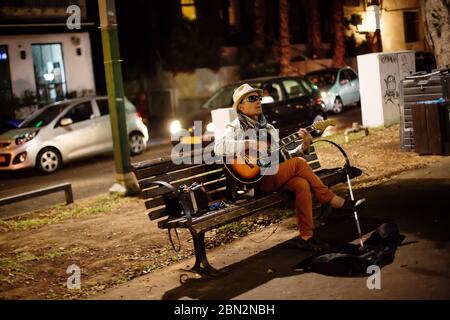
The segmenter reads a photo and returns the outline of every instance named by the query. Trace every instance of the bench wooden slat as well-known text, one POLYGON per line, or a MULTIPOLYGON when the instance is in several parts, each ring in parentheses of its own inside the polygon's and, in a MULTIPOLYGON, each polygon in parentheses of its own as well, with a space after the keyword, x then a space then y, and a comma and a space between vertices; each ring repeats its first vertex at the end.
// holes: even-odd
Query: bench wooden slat
POLYGON ((147 209, 151 209, 161 205, 164 204, 164 200, 163 196, 156 196, 158 197, 151 198, 151 200, 145 202, 145 205, 147 209))
MULTIPOLYGON (((164 207, 151 211, 148 214, 150 220, 154 220, 159 219, 163 217, 166 217, 168 213, 166 212, 164 207)), ((210 198, 211 201, 225 200, 227 191, 225 189, 221 190, 220 189, 218 190, 214 190, 214 192, 208 194, 210 198)), ((154 207, 158 207, 159 206, 164 205, 164 201, 162 197, 160 197, 159 199, 158 197, 159 204, 156 204, 156 201, 154 207)))
MULTIPOLYGON (((144 203, 147 209, 151 209, 161 205, 165 203, 164 202, 163 196, 159 196, 152 198, 144 203)), ((223 180, 221 184, 223 186, 217 190, 217 188, 214 188, 214 190, 210 191, 207 190, 207 194, 210 195, 221 190, 225 186, 225 182, 223 180)), ((217 199, 213 199, 211 200, 215 200, 217 199)))
POLYGON ((315 152, 304 156, 304 159, 308 162, 310 162, 318 159, 317 155, 315 152))
MULTIPOLYGON (((284 202, 288 198, 287 194, 281 193, 274 193, 255 200, 249 200, 241 202, 237 202, 224 209, 218 210, 199 217, 194 217, 192 220, 192 226, 197 230, 205 231, 250 215, 256 211, 284 202)), ((187 218, 180 218, 173 220, 166 219, 158 222, 158 228, 178 227, 185 228, 188 224, 187 218)))
POLYGON ((211 171, 216 170, 221 168, 219 166, 203 164, 201 165, 193 165, 189 167, 184 167, 183 170, 172 171, 154 176, 147 178, 139 180, 139 185, 142 189, 146 189, 150 186, 152 181, 163 181, 170 182, 182 179, 188 177, 197 175, 211 171))
POLYGON ((182 168, 196 165, 195 160, 198 160, 194 157, 202 155, 201 151, 198 153, 192 152, 192 153, 183 157, 176 158, 178 164, 173 162, 171 156, 167 156, 149 160, 143 161, 137 163, 133 163, 132 166, 134 172, 136 176, 137 180, 148 177, 168 172, 177 170, 182 168))
POLYGON ((138 181, 150 177, 167 172, 172 171, 176 168, 179 169, 190 167, 193 165, 191 164, 184 164, 174 165, 171 161, 170 163, 166 163, 152 167, 145 168, 140 170, 136 171, 136 177, 138 181))
MULTIPOLYGON (((184 184, 189 185, 195 182, 201 183, 205 183, 209 181, 216 180, 220 179, 223 174, 224 174, 222 170, 217 170, 219 171, 212 172, 208 172, 208 174, 200 176, 194 177, 188 177, 187 179, 176 182, 172 184, 175 188, 178 188, 179 186, 184 184)), ((142 193, 143 198, 146 199, 157 196, 162 194, 167 193, 167 188, 159 187, 155 188, 149 189, 148 190, 144 190, 142 193)))
POLYGON ((212 191, 208 192, 208 197, 213 201, 215 201, 221 199, 225 199, 227 191, 226 188, 226 186, 223 187, 219 188, 218 188, 212 191))
POLYGON ((150 220, 154 220, 159 219, 168 215, 169 214, 165 211, 165 207, 155 210, 148 213, 148 216, 150 220))
POLYGON ((308 163, 312 170, 315 170, 321 167, 319 161, 315 161, 317 162, 312 162, 308 163))
MULTIPOLYGON (((145 205, 147 209, 151 209, 164 203, 163 196, 170 193, 169 191, 166 192, 158 196, 150 198, 150 200, 145 201, 145 205)), ((226 179, 224 178, 219 179, 221 180, 216 181, 208 182, 210 183, 204 185, 205 188, 207 192, 211 192, 226 185, 226 179)))

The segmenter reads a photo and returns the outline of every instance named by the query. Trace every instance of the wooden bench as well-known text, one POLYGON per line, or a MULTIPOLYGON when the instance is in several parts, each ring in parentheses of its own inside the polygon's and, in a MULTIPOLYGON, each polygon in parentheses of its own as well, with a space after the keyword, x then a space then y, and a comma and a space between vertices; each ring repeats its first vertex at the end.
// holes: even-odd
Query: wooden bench
MULTIPOLYGON (((205 245, 205 232, 249 216, 263 209, 285 202, 293 197, 285 192, 279 192, 257 196, 251 199, 239 200, 234 200, 232 196, 232 184, 226 177, 223 166, 219 164, 174 164, 169 157, 155 159, 132 164, 133 170, 140 187, 142 197, 145 201, 145 206, 149 211, 148 215, 151 220, 158 220, 158 227, 162 229, 179 228, 188 228, 193 238, 196 262, 191 270, 204 275, 214 275, 220 272, 212 267, 207 260, 205 245), (176 188, 184 184, 189 185, 194 182, 203 183, 212 202, 223 200, 228 201, 229 205, 222 209, 208 212, 200 216, 193 216, 190 221, 185 217, 176 219, 168 218, 168 214, 165 210, 163 195, 169 193, 168 188, 152 185, 153 181, 164 181, 170 183, 176 188)), ((313 145, 305 158, 310 166, 328 187, 347 181, 347 172, 351 179, 362 174, 361 170, 351 166, 345 153, 339 146, 332 142, 328 141, 340 149, 346 160, 346 166, 330 169, 322 169, 313 145)))

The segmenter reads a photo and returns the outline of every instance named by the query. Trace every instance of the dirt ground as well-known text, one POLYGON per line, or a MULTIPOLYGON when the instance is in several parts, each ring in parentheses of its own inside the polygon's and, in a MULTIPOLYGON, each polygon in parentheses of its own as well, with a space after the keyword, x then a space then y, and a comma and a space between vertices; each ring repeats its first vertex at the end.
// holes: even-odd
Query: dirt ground
MULTIPOLYGON (((119 198, 115 196, 105 195, 69 205, 30 213, 22 217, 0 221, 0 299, 62 299, 85 298, 103 290, 126 282, 136 277, 170 265, 193 255, 192 244, 188 232, 180 230, 181 251, 177 253, 171 248, 166 230, 158 230, 156 222, 149 222, 143 202, 137 198, 119 198), (80 266, 83 285, 81 290, 66 290, 67 268, 73 264, 80 266)), ((401 172, 425 166, 442 158, 442 156, 420 156, 411 152, 402 152, 399 148, 399 125, 387 128, 375 129, 366 137, 361 133, 353 135, 350 143, 344 143, 342 135, 330 138, 341 144, 348 153, 353 165, 362 169, 366 173, 353 181, 355 189, 363 189, 388 180, 401 172)), ((295 221, 292 208, 288 207, 270 209, 243 222, 223 227, 216 231, 207 233, 207 247, 219 246, 251 233, 257 232, 268 225, 272 225, 283 217, 295 229, 295 221)), ((333 148, 321 143, 317 147, 322 165, 328 167, 343 163, 342 156, 333 148)), ((343 184, 333 189, 343 193, 346 186, 343 184)))

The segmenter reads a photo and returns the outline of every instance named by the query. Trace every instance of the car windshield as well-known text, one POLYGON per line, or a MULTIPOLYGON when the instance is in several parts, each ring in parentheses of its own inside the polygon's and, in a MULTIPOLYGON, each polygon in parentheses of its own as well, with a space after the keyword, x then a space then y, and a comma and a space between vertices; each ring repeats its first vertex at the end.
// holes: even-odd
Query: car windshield
MULTIPOLYGON (((228 108, 233 105, 233 101, 232 97, 234 92, 237 87, 242 84, 235 84, 237 85, 228 86, 220 89, 209 99, 203 104, 202 108, 211 110, 221 108, 228 108)), ((261 83, 249 83, 249 85, 255 88, 260 88, 261 83)))
POLYGON ((337 70, 329 70, 325 71, 322 71, 309 74, 305 77, 318 87, 321 88, 326 86, 330 86, 334 84, 336 80, 337 74, 337 70))
POLYGON ((69 104, 57 104, 55 105, 51 105, 42 109, 37 111, 28 118, 23 121, 19 126, 21 128, 39 128, 47 125, 53 121, 69 104))

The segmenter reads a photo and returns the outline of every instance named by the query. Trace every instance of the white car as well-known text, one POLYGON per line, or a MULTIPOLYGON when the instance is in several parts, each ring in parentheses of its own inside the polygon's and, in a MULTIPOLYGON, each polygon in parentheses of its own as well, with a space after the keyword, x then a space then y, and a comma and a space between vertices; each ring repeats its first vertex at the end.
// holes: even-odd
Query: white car
MULTIPOLYGON (((36 111, 22 122, 17 129, 10 130, 0 135, 0 170, 14 170, 33 167, 44 173, 52 173, 59 169, 63 163, 104 153, 110 153, 113 149, 113 143, 107 97, 87 97, 61 101, 46 106, 36 111)), ((125 97, 126 122, 131 154, 136 155, 144 152, 149 138, 148 130, 133 105, 125 97)))

